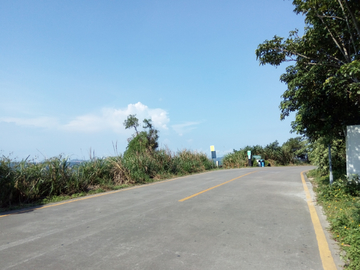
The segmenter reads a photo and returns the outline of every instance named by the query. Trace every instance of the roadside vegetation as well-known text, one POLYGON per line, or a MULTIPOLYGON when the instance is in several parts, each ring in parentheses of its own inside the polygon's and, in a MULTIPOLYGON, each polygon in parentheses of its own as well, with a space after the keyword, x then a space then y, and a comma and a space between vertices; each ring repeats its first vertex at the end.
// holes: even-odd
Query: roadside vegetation
MULTIPOLYGON (((306 140, 300 137, 291 138, 281 146, 279 145, 278 140, 263 147, 259 145, 251 146, 247 146, 238 150, 234 149, 232 153, 225 155, 222 161, 224 168, 231 168, 248 167, 248 160, 247 151, 250 150, 253 156, 256 155, 261 156, 261 158, 265 160, 265 166, 293 165, 308 164, 308 157, 309 145, 306 140)), ((258 166, 257 160, 253 159, 252 164, 254 166, 258 166)))
POLYGON ((360 269, 360 188, 359 179, 353 179, 350 181, 343 175, 335 174, 336 180, 330 187, 329 182, 329 176, 323 174, 318 170, 314 170, 308 173, 308 176, 312 182, 317 196, 317 202, 322 206, 330 225, 330 230, 332 233, 334 239, 336 240, 343 251, 342 256, 345 263, 345 268, 356 270, 360 269))
POLYGON ((317 203, 322 206, 330 225, 329 229, 343 251, 342 256, 344 260, 346 269, 351 269, 356 270, 360 269, 360 181, 359 177, 354 177, 350 179, 346 177, 346 152, 344 140, 334 140, 331 147, 333 172, 334 176, 334 181, 332 185, 329 184, 329 168, 328 149, 321 139, 311 144, 313 150, 308 154, 313 164, 318 168, 307 173, 308 177, 312 183, 317 196, 317 203))
POLYGON ((46 203, 111 190, 122 188, 132 185, 143 184, 167 178, 201 172, 215 168, 214 164, 205 154, 184 150, 174 153, 167 149, 158 149, 158 132, 152 125, 149 119, 144 120, 143 131, 138 132, 138 121, 135 115, 130 115, 124 124, 126 128, 135 128, 136 133, 128 140, 128 146, 124 154, 112 157, 102 158, 92 158, 88 161, 73 165, 68 158, 60 156, 47 159, 42 162, 34 162, 30 160, 15 161, 8 157, 0 157, 0 207, 5 210, 28 205, 46 203))

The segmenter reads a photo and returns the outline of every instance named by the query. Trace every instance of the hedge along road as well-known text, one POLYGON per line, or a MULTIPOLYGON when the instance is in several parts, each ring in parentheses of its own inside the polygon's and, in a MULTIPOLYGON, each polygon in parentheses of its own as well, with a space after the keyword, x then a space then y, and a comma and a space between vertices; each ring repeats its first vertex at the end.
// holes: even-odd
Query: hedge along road
POLYGON ((184 177, 128 189, 46 206, 42 208, 24 212, 17 212, 0 216, 0 269, 152 269, 156 270, 181 269, 274 269, 278 270, 301 269, 334 269, 339 262, 337 254, 326 253, 326 248, 333 249, 333 243, 318 237, 316 230, 322 230, 321 222, 312 222, 313 213, 307 202, 311 205, 311 198, 307 198, 304 189, 310 183, 302 182, 301 172, 314 167, 283 167, 279 168, 257 168, 222 170, 184 177))

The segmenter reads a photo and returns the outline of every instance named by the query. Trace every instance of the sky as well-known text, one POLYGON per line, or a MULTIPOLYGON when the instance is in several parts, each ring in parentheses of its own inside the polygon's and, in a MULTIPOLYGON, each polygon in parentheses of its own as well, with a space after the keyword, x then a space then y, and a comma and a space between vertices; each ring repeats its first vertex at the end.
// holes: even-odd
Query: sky
POLYGON ((17 159, 31 158, 42 159, 61 155, 74 159, 88 159, 91 153, 99 157, 111 156, 125 152, 128 139, 134 131, 124 128, 123 123, 128 114, 136 114, 140 121, 150 118, 159 132, 159 142, 161 149, 166 147, 175 152, 185 149, 202 152, 210 155, 210 146, 214 145, 218 157, 247 145, 266 145, 277 140, 281 144, 298 134, 290 133, 294 114, 281 122, 279 106, 282 94, 287 86, 278 80, 288 63, 276 68, 271 66, 260 66, 254 53, 258 45, 276 35, 286 37, 291 30, 304 28, 304 17, 294 14, 291 0, 158 0, 106 1, 84 0, 38 1, 13 0, 0 2, 0 154, 17 159))

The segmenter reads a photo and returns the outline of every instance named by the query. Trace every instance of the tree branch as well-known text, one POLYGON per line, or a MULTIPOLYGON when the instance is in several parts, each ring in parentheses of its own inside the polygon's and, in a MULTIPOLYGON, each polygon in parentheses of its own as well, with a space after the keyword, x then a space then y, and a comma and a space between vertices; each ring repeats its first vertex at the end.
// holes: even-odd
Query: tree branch
POLYGON ((305 62, 304 64, 316 66, 329 66, 338 68, 339 66, 340 65, 332 64, 317 63, 311 62, 305 62))
POLYGON ((298 56, 303 57, 303 58, 311 60, 311 58, 299 53, 295 52, 296 51, 291 51, 284 49, 282 49, 282 51, 298 56))
MULTIPOLYGON (((336 45, 340 51, 343 55, 346 60, 348 60, 347 57, 347 53, 345 53, 345 52, 336 39, 333 34, 328 27, 324 21, 323 18, 319 17, 320 19, 324 25, 326 29, 329 33, 333 41, 336 45)), ((319 16, 319 14, 317 15, 319 16)))
POLYGON ((348 28, 349 34, 350 32, 351 42, 352 43, 354 50, 355 55, 357 52, 356 46, 354 42, 354 37, 353 37, 351 29, 349 23, 348 16, 347 16, 344 8, 342 4, 341 0, 338 0, 340 6, 342 10, 345 17, 347 26, 348 28))
POLYGON ((333 16, 321 15, 316 15, 320 18, 333 18, 345 21, 346 20, 342 18, 337 16, 333 16))
MULTIPOLYGON (((276 48, 276 49, 282 52, 286 52, 293 55, 302 57, 309 60, 315 60, 315 59, 304 55, 296 52, 295 51, 291 51, 281 48, 276 48)), ((326 54, 325 53, 326 57, 327 57, 336 61, 340 63, 345 64, 345 62, 344 62, 338 58, 337 57, 326 54)), ((330 66, 339 67, 339 65, 333 64, 328 65, 330 66)), ((296 61, 296 59, 292 59, 292 58, 289 60, 286 61, 296 61)))
POLYGON ((352 19, 352 21, 355 27, 359 37, 360 37, 360 29, 356 19, 353 13, 349 7, 346 1, 344 1, 346 7, 348 11, 349 12, 352 19))

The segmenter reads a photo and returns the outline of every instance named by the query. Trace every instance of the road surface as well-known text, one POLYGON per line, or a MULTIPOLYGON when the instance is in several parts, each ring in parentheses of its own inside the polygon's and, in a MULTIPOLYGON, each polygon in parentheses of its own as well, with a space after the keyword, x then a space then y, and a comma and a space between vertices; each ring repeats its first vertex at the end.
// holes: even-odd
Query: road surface
MULTIPOLYGON (((109 193, 105 193, 50 205, 29 211, 0 215, 0 269, 149 269, 158 270, 181 269, 216 269, 283 270, 324 269, 300 173, 314 167, 274 167, 221 170, 184 177, 109 193)), ((332 254, 336 265, 340 263, 334 250, 332 254)), ((329 242, 330 249, 334 249, 334 243, 329 242)))

